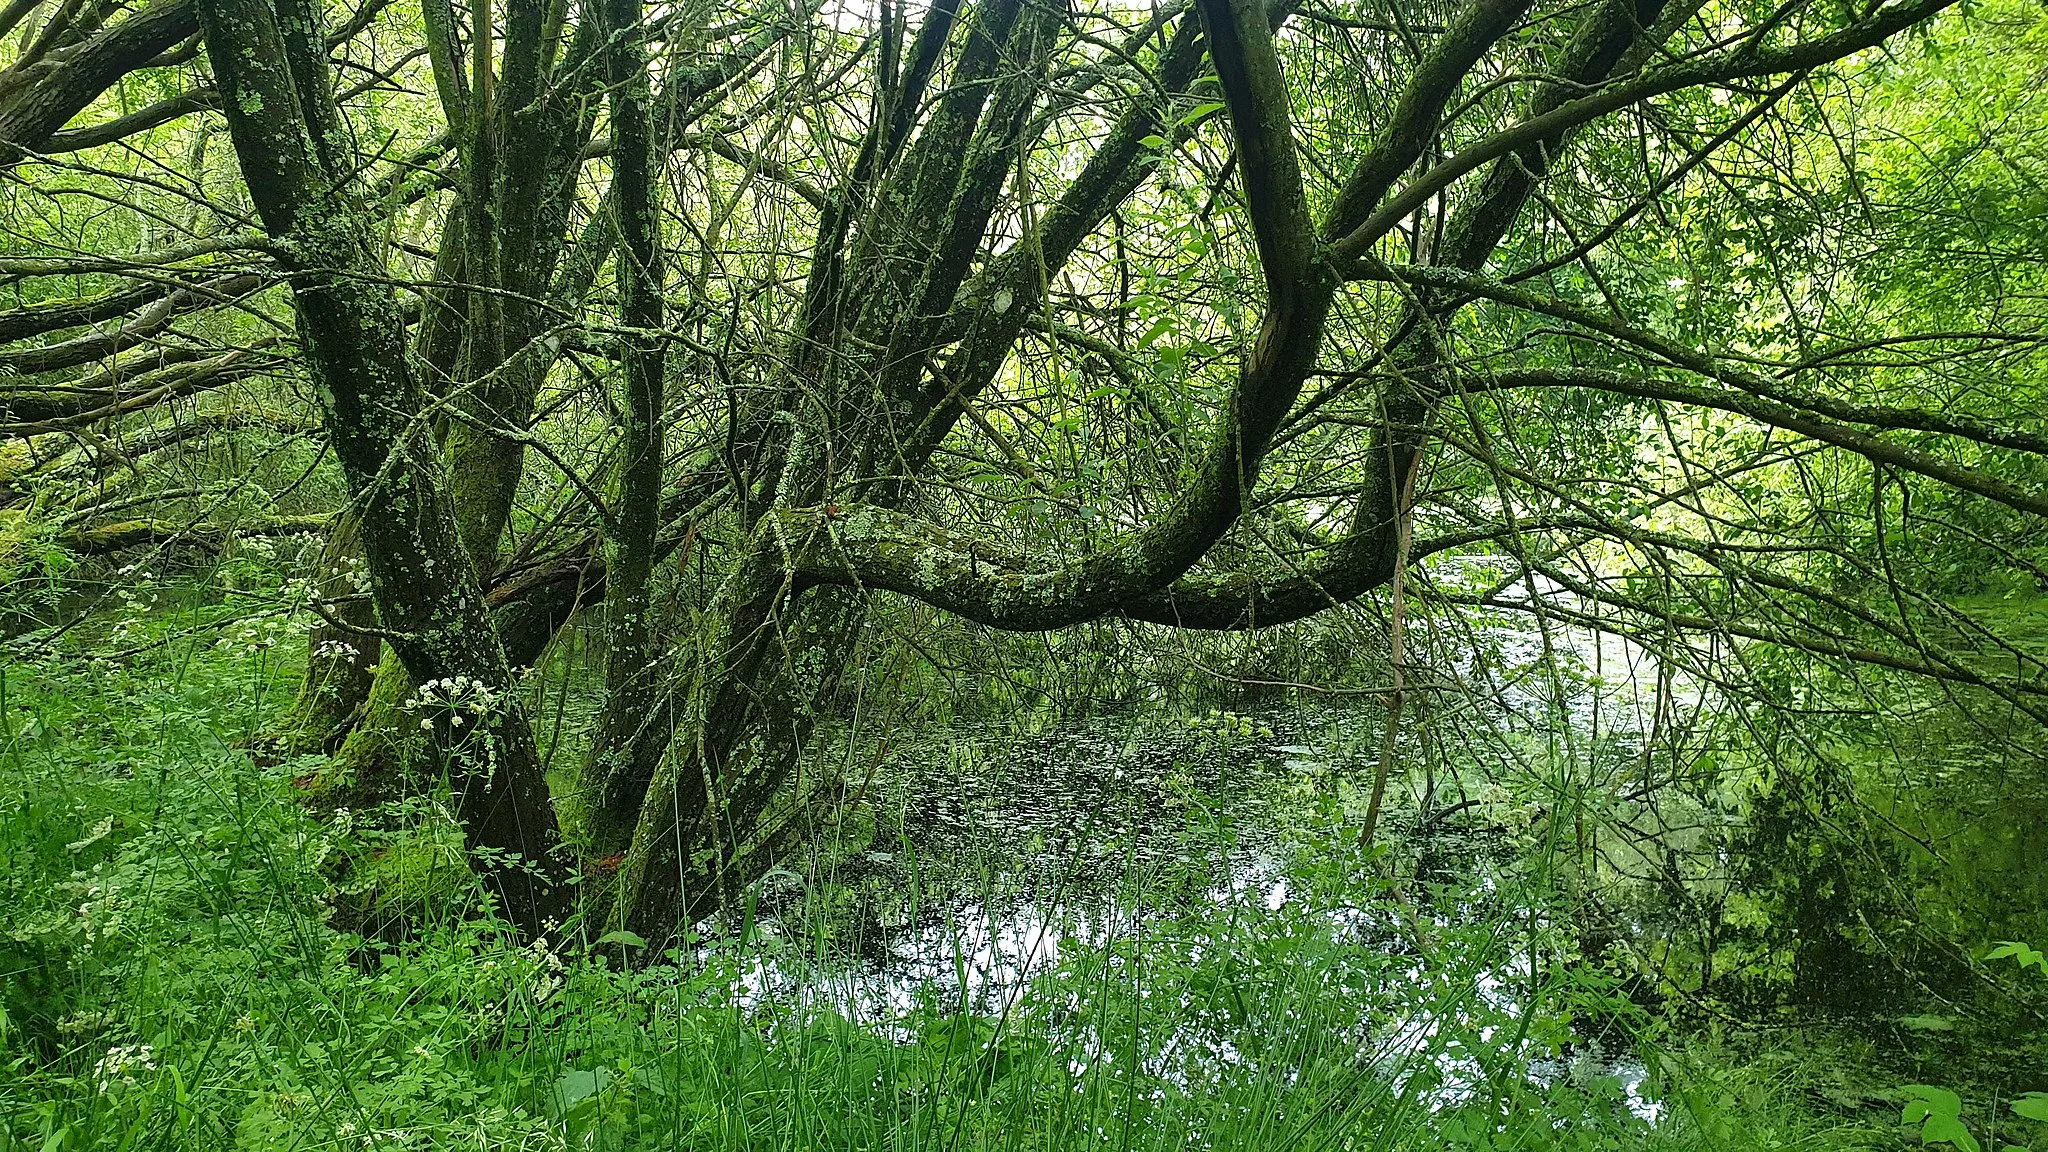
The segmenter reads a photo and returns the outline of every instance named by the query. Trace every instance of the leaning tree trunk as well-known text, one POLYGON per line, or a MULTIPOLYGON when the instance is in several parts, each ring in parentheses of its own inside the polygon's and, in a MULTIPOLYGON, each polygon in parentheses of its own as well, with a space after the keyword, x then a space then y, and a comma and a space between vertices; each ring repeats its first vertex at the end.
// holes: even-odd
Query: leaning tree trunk
POLYGON ((791 581, 784 568, 781 511, 817 503, 879 463, 902 458, 902 392, 917 392, 923 363, 995 209, 1040 90, 1057 14, 1051 7, 1017 0, 987 0, 956 26, 960 5, 935 5, 901 75, 883 79, 893 93, 878 112, 860 162, 823 221, 791 383, 782 390, 783 426, 812 428, 766 448, 735 471, 749 476, 739 526, 743 536, 712 604, 704 611, 694 664, 656 707, 636 714, 634 727, 599 742, 598 754, 616 757, 602 777, 597 809, 611 838, 601 849, 623 848, 611 912, 614 922, 657 940, 721 903, 768 864, 808 794, 797 775, 822 702, 835 693, 865 615, 864 593, 791 581), (968 29, 953 72, 913 141, 910 114, 954 27, 968 29), (850 366, 832 346, 880 350, 864 368, 850 366))
MULTIPOLYGON (((665 941, 682 927, 719 908, 732 906, 737 891, 767 868, 816 790, 797 778, 822 703, 837 691, 865 616, 866 597, 855 591, 834 588, 792 589, 761 564, 737 572, 716 603, 683 711, 679 734, 637 795, 638 821, 614 879, 611 920, 651 941, 665 941)), ((611 803, 624 805, 629 785, 611 803)))
POLYGON ((362 522, 361 536, 374 602, 393 649, 410 671, 450 688, 427 718, 451 791, 455 815, 509 919, 533 932, 565 909, 567 888, 548 879, 556 837, 552 804, 505 654, 488 616, 483 588, 460 541, 445 470, 423 414, 427 406, 406 349, 404 317, 376 252, 366 212, 353 200, 350 176, 360 162, 338 112, 318 9, 302 0, 202 0, 201 25, 246 185, 292 279, 300 339, 337 459, 362 522))
POLYGON ((347 511, 335 519, 318 561, 319 575, 315 594, 326 604, 324 619, 309 632, 307 667, 293 705, 258 741, 274 753, 285 757, 334 752, 362 714, 383 653, 363 563, 358 516, 347 511))

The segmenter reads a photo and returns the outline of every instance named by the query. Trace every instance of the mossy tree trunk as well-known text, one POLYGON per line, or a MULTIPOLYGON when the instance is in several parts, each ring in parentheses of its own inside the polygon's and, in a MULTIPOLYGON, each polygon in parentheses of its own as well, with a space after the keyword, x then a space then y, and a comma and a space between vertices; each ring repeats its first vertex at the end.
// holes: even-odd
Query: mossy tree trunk
POLYGON ((362 714, 383 653, 359 538, 359 516, 345 512, 331 525, 318 561, 317 595, 326 605, 322 621, 309 632, 306 670, 292 707, 257 741, 276 755, 293 756, 334 752, 362 714))
MULTIPOLYGON (((659 277, 636 284, 659 260, 653 175, 656 112, 644 90, 630 105, 644 125, 633 146, 647 151, 647 161, 601 198, 601 206, 577 235, 569 227, 611 65, 599 3, 581 4, 571 29, 566 4, 513 0, 502 8, 505 36, 494 61, 460 50, 460 29, 447 0, 424 0, 422 6, 436 91, 457 147, 459 200, 445 221, 418 342, 442 435, 458 532, 485 588, 521 594, 503 603, 502 636, 520 667, 534 661, 583 596, 561 604, 551 588, 522 589, 498 568, 522 479, 536 397, 561 348, 549 326, 582 303, 624 235, 643 244, 639 258, 619 261, 621 290, 634 295, 622 324, 651 334, 661 326, 659 277)), ((360 800, 387 794, 420 766, 403 763, 409 717, 400 709, 421 677, 400 659, 385 659, 329 774, 352 785, 360 800)), ((654 528, 661 524, 659 419, 625 422, 641 447, 627 452, 636 463, 619 505, 635 523, 625 535, 642 542, 607 560, 652 572, 654 528)), ((777 42, 777 27, 769 21, 733 51, 666 76, 660 120, 664 140, 687 127, 686 113, 702 114, 701 98, 742 71, 777 42)), ((641 397, 661 402, 659 348, 637 340, 626 369, 653 384, 641 397)), ((647 86, 644 50, 629 65, 647 86)), ((613 148, 635 137, 613 133, 613 148)), ((630 617, 649 621, 645 606, 630 617)))
MULTIPOLYGON (((647 723, 659 700, 659 669, 654 646, 651 587, 661 526, 665 441, 663 423, 665 359, 663 276, 648 74, 640 0, 605 0, 610 45, 606 53, 613 163, 611 206, 618 236, 617 276, 621 299, 621 371, 615 402, 619 441, 609 489, 605 525, 604 694, 585 778, 604 779, 647 723)), ((593 811, 600 838, 618 839, 619 829, 605 824, 618 809, 602 804, 593 811)))
POLYGON ((552 805, 504 651, 487 615, 483 589, 461 541, 445 468, 425 420, 426 396, 413 372, 405 342, 406 324, 374 246, 369 221, 348 183, 357 158, 336 107, 318 9, 302 0, 203 0, 200 20, 241 167, 262 220, 291 274, 300 338, 337 459, 362 522, 361 539, 379 618, 395 653, 413 673, 437 681, 480 685, 490 704, 476 713, 443 708, 428 719, 470 847, 485 852, 485 871, 509 919, 535 931, 566 907, 567 886, 551 882, 556 831, 552 805))

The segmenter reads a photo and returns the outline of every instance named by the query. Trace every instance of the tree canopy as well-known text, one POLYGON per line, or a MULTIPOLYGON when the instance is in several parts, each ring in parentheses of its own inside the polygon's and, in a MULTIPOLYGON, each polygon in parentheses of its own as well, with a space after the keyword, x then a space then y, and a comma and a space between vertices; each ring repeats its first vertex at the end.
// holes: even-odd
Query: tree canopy
MULTIPOLYGON (((1911 674, 1984 708, 2048 719, 2043 659, 1957 604, 1957 593, 2046 580, 2043 275, 2048 275, 2047 23, 2017 0, 1416 0, 1199 0, 1149 5, 1002 0, 726 6, 605 1, 16 0, 0 11, 0 435, 0 556, 19 586, 80 557, 150 558, 231 539, 322 533, 321 563, 291 594, 319 611, 304 691, 278 741, 334 755, 319 784, 347 797, 437 767, 512 919, 533 928, 565 913, 580 868, 614 925, 660 939, 773 859, 818 783, 799 755, 876 614, 919 603, 967 625, 1034 633, 1111 619, 1167 636, 1365 623, 1391 651, 1394 716, 1411 696, 1401 623, 1416 604, 1500 606, 1625 634, 1739 694, 1763 652, 1795 653, 1813 667, 1911 674), (522 671, 587 618, 602 654, 600 709, 573 791, 573 851, 518 691, 522 671), (195 443, 233 445, 233 469, 181 463, 195 443)), ((36 623, 61 629, 76 611, 52 592, 36 623)))

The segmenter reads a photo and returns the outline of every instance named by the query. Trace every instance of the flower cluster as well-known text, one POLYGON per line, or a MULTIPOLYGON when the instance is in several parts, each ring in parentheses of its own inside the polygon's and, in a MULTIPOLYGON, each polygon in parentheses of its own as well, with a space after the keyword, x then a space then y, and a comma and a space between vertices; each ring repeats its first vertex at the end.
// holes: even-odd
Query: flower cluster
POLYGON ((314 581, 303 576, 293 576, 282 581, 277 592, 277 603, 293 608, 307 607, 317 604, 321 598, 319 587, 314 581))
POLYGON ((370 578, 366 560, 362 556, 350 555, 334 560, 329 579, 338 583, 344 584, 356 593, 366 593, 370 591, 370 578))
POLYGON ((97 1063, 94 1070, 94 1078, 104 1092, 118 1085, 131 1088, 137 1085, 137 1074, 157 1071, 153 1047, 147 1044, 113 1045, 97 1063))
POLYGON ((423 730, 432 730, 436 713, 443 716, 452 727, 459 728, 488 712, 498 704, 501 695, 481 681, 466 675, 458 675, 453 677, 429 680, 420 685, 415 696, 404 704, 408 710, 424 712, 418 726, 423 730))
POLYGON ((361 650, 355 645, 345 639, 324 639, 313 649, 312 656, 316 659, 341 659, 353 662, 361 658, 361 650))
POLYGON ((162 606, 162 590, 152 570, 130 563, 117 571, 123 581, 110 591, 121 612, 115 616, 109 639, 110 644, 121 646, 147 639, 146 618, 162 606))
POLYGON ((265 618, 244 620, 225 629, 214 646, 217 650, 230 651, 245 649, 250 653, 266 651, 299 632, 292 622, 280 616, 271 616, 265 618))
POLYGON ((562 989, 567 970, 564 960, 550 945, 544 934, 536 938, 529 947, 532 955, 532 976, 527 986, 527 991, 535 1004, 546 1004, 562 989))

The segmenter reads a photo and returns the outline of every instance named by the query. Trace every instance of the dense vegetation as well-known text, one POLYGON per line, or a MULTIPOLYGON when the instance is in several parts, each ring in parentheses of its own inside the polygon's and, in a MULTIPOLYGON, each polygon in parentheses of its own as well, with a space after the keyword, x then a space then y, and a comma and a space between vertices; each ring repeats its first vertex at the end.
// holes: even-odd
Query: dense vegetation
POLYGON ((2032 0, 1297 0, 644 3, 639 0, 10 0, 0 22, 0 1149, 161 1148, 2048 1148, 2048 250, 2048 11, 2032 0))

